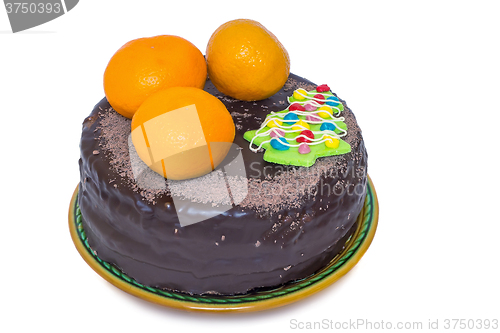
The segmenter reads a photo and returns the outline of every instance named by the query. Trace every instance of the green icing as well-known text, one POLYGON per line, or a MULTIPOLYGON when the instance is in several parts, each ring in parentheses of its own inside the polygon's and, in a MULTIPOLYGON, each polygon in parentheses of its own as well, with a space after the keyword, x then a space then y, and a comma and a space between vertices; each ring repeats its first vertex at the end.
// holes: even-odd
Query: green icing
MULTIPOLYGON (((345 154, 351 151, 351 146, 340 138, 340 143, 338 148, 329 148, 323 143, 313 145, 309 145, 311 152, 307 154, 300 154, 298 151, 298 147, 289 147, 289 149, 284 151, 274 149, 269 142, 262 145, 262 147, 265 151, 263 158, 265 161, 279 164, 301 166, 308 167, 313 165, 317 158, 321 157, 345 154)), ((300 134, 297 132, 293 133, 285 133, 285 138, 288 140, 289 144, 298 144, 294 139, 300 134)), ((262 143, 271 139, 269 135, 258 137, 253 141, 256 146, 258 146, 262 143)), ((256 135, 257 130, 251 130, 244 133, 244 138, 250 142, 256 135)), ((334 131, 339 134, 342 132, 337 128, 347 130, 345 122, 335 121, 337 129, 334 131)), ((321 124, 309 124, 311 131, 320 131, 321 124)), ((268 131, 270 128, 266 127, 259 131, 260 133, 268 131)), ((288 110, 284 110, 276 113, 288 113, 288 110)), ((299 119, 305 119, 305 116, 299 115, 299 119)), ((271 117, 280 119, 282 118, 270 116, 271 117)), ((317 139, 320 134, 316 134, 317 139)), ((285 121, 282 125, 286 125, 285 121)))
MULTIPOLYGON (((301 166, 307 167, 312 166, 319 157, 323 157, 343 154, 351 152, 351 148, 349 144, 341 139, 339 139, 340 143, 338 148, 329 148, 324 143, 314 144, 309 144, 310 152, 306 154, 299 154, 299 147, 290 147, 286 150, 278 150, 273 148, 270 143, 271 138, 270 135, 255 137, 258 130, 251 130, 244 133, 244 138, 249 142, 256 137, 253 143, 258 147, 262 144, 262 148, 266 150, 263 157, 265 161, 279 164, 301 166)), ((285 133, 285 137, 290 145, 294 145, 298 144, 295 139, 301 132, 295 132, 293 133, 285 133)), ((335 96, 330 91, 326 92, 318 92, 315 90, 307 91, 307 96, 311 98, 316 94, 322 94, 326 99, 331 96, 335 96)), ((335 121, 336 128, 335 131, 338 135, 342 133, 339 129, 347 130, 346 124, 341 121, 335 121)), ((287 98, 290 104, 297 102, 303 105, 309 99, 299 100, 295 99, 293 95, 287 98)), ((319 124, 309 124, 311 131, 320 131, 321 123, 319 124)), ((334 107, 342 111, 344 110, 344 104, 340 103, 334 107)), ((283 121, 283 126, 288 128, 294 125, 283 121)), ((268 131, 270 127, 266 127, 259 130, 259 133, 268 131)), ((282 118, 270 114, 266 117, 276 118, 282 120, 282 118)), ((290 112, 289 109, 274 113, 277 114, 290 112)), ((298 115, 299 119, 306 120, 306 115, 298 115)), ((339 111, 332 107, 334 114, 339 114, 339 111)), ((315 138, 321 138, 321 134, 315 134, 315 138)), ((313 110, 311 113, 317 112, 313 110)))

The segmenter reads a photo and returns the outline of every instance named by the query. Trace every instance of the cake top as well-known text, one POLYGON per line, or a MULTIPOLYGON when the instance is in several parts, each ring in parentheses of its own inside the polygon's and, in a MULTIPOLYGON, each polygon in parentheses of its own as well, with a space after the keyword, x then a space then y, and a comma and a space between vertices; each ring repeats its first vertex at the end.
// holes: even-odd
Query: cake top
MULTIPOLYGON (((367 170, 349 170, 348 159, 356 158, 357 148, 362 140, 361 133, 353 114, 344 102, 339 99, 344 108, 342 115, 348 132, 342 139, 352 147, 353 152, 347 154, 320 158, 310 167, 305 167, 282 165, 265 162, 262 152, 254 153, 248 148, 248 141, 243 139, 244 133, 259 126, 269 112, 278 112, 286 106, 286 97, 299 88, 313 90, 317 87, 306 80, 292 74, 282 89, 272 97, 259 102, 245 102, 234 99, 220 93, 208 80, 205 89, 224 103, 232 116, 236 127, 235 143, 240 146, 247 167, 247 177, 243 179, 226 175, 231 182, 237 185, 231 187, 231 193, 245 197, 238 207, 253 209, 264 214, 272 214, 283 209, 299 207, 302 200, 315 195, 314 188, 323 177, 349 172, 363 173, 367 170), (286 192, 282 190, 293 183, 293 191, 286 192), (245 196, 244 184, 248 190, 245 196), (239 192, 237 184, 242 184, 239 192)), ((96 122, 94 134, 105 157, 109 159, 109 163, 115 178, 109 181, 116 186, 126 186, 141 195, 146 203, 156 204, 164 197, 175 195, 200 203, 210 203, 215 206, 227 204, 227 196, 223 195, 227 190, 222 191, 213 173, 197 178, 180 181, 163 182, 163 186, 158 186, 158 174, 151 170, 145 170, 139 180, 134 177, 134 168, 139 168, 145 164, 137 155, 129 140, 131 121, 117 113, 111 108, 101 109, 86 122, 96 122)))

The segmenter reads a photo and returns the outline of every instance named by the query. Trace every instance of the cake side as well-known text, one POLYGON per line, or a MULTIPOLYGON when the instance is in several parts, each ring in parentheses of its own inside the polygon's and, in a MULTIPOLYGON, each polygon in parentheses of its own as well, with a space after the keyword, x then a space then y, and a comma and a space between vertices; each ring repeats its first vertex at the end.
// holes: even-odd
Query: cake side
MULTIPOLYGON (((247 173, 248 195, 241 204, 219 215, 193 225, 181 228, 169 189, 155 190, 141 188, 130 174, 127 164, 131 164, 126 139, 128 120, 115 113, 105 99, 100 102, 83 124, 80 165, 81 175, 79 202, 89 243, 100 258, 116 265, 128 275, 146 285, 198 294, 210 292, 225 294, 246 293, 249 289, 275 286, 311 275, 326 264, 341 250, 353 227, 365 198, 367 156, 360 130, 350 109, 344 104, 348 135, 345 139, 353 148, 349 154, 318 159, 313 168, 289 167, 266 162, 262 158, 262 153, 253 153, 248 148, 248 143, 243 138, 243 133, 259 124, 267 112, 283 110, 286 106, 286 97, 294 87, 314 84, 292 74, 287 85, 270 99, 257 102, 241 102, 220 94, 208 81, 204 89, 217 97, 226 105, 236 124, 235 144, 240 146, 247 173)), ((183 193, 189 199, 198 200, 206 195, 202 189, 193 191, 183 193)))

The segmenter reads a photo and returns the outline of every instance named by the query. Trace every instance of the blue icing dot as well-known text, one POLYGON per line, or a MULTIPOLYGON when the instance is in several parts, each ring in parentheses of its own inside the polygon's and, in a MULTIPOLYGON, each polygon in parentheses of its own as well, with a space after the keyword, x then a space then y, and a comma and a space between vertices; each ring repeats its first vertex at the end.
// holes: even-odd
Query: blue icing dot
POLYGON ((273 138, 270 143, 273 148, 277 150, 281 150, 282 151, 287 150, 290 148, 286 145, 282 143, 288 143, 286 139, 283 137, 279 137, 281 138, 273 138))
POLYGON ((332 123, 325 122, 321 125, 320 130, 322 131, 326 130, 333 131, 335 130, 336 126, 332 123))
POLYGON ((290 112, 283 118, 284 122, 285 125, 289 125, 294 124, 297 120, 298 122, 299 118, 298 115, 292 112, 290 112))
POLYGON ((337 97, 333 96, 326 98, 326 104, 330 106, 337 106, 337 105, 341 103, 339 103, 339 99, 337 97))

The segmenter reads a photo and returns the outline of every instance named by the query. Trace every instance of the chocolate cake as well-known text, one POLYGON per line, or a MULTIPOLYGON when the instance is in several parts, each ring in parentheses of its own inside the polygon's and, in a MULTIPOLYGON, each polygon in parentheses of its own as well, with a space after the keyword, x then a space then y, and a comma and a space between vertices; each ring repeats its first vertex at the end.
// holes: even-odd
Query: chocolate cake
MULTIPOLYGON (((222 94, 208 80, 204 89, 221 100, 230 112, 236 127, 235 145, 237 154, 243 158, 245 177, 240 180, 241 190, 231 185, 231 201, 228 210, 218 212, 227 195, 218 195, 226 190, 211 184, 210 174, 196 179, 158 184, 153 175, 146 171, 140 179, 134 172, 139 162, 129 141, 130 120, 115 112, 105 98, 99 102, 83 123, 78 201, 82 216, 82 223, 90 246, 99 258, 113 265, 138 282, 147 286, 194 294, 216 294, 229 295, 242 294, 263 288, 272 288, 310 276, 326 265, 340 252, 356 228, 356 220, 365 200, 367 179, 367 155, 360 130, 352 112, 342 100, 347 134, 343 139, 351 146, 351 152, 343 155, 318 158, 315 164, 309 167, 289 166, 265 162, 262 151, 252 152, 243 136, 246 131, 258 128, 269 112, 284 110, 288 105, 287 98, 296 88, 314 89, 316 85, 291 73, 288 81, 280 91, 266 100, 250 102, 236 100, 222 94), (196 216, 200 222, 182 226, 178 217, 181 211, 184 216, 196 216), (186 205, 176 207, 173 197, 182 198, 186 205)), ((230 153, 227 159, 235 157, 230 153)))

